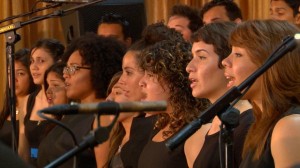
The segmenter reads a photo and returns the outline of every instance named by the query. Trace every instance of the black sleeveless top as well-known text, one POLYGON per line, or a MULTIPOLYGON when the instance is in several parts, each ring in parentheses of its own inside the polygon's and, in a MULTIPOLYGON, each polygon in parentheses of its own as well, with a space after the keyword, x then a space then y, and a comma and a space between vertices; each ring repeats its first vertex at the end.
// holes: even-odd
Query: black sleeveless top
MULTIPOLYGON (((240 166, 240 168, 250 168, 248 167, 255 168, 267 167, 270 168, 275 167, 274 161, 271 152, 271 139, 273 130, 276 124, 273 127, 271 132, 270 132, 266 141, 265 148, 261 156, 258 160, 253 160, 254 154, 254 152, 250 151, 242 162, 240 166)), ((294 114, 300 114, 300 106, 293 106, 295 107, 291 107, 288 111, 283 114, 281 118, 294 114)))
POLYGON ((146 145, 143 150, 140 157, 138 165, 139 168, 186 168, 188 167, 184 151, 184 143, 180 144, 177 148, 172 151, 168 150, 165 144, 168 139, 161 142, 155 142, 151 139, 159 132, 158 130, 154 130, 150 140, 146 145))
POLYGON ((50 130, 46 130, 49 129, 50 122, 46 120, 36 121, 30 120, 30 117, 35 103, 35 99, 40 89, 36 90, 36 91, 29 95, 26 110, 28 111, 27 112, 24 118, 25 131, 25 135, 28 141, 29 146, 30 158, 30 164, 31 164, 36 167, 37 163, 38 147, 43 138, 47 135, 45 134, 50 130))
MULTIPOLYGON (((0 141, 5 145, 11 148, 12 148, 12 128, 11 121, 9 120, 5 120, 2 127, 0 129, 0 141)), ((17 134, 16 140, 18 141, 19 129, 19 122, 20 121, 16 120, 16 126, 17 130, 16 134, 17 134)))
MULTIPOLYGON (((204 143, 202 148, 195 161, 193 165, 194 168, 218 168, 220 167, 219 144, 219 132, 217 132, 211 135, 206 135, 204 143)), ((241 157, 243 148, 244 141, 248 130, 254 119, 251 108, 241 114, 240 117, 239 126, 235 128, 234 133, 234 155, 233 153, 234 161, 234 167, 239 167, 240 164, 242 159, 241 157)), ((224 160, 225 156, 224 149, 225 144, 222 144, 222 162, 225 167, 224 160)))
MULTIPOLYGON (((55 126, 48 134, 43 140, 40 144, 39 148, 38 161, 38 167, 44 167, 50 163, 75 147, 75 145, 71 136, 67 131, 59 126, 55 126)), ((75 135, 78 143, 82 142, 84 137, 91 131, 94 119, 94 115, 69 115, 62 118, 61 122, 71 129, 75 135)), ((94 153, 93 149, 90 148, 83 151, 76 155, 76 161, 77 165, 74 167, 83 168, 81 167, 88 168, 92 168, 96 167, 96 162, 94 153)), ((63 168, 72 168, 74 159, 73 157, 58 167, 63 168)))
POLYGON ((132 122, 130 134, 129 141, 124 144, 122 148, 120 153, 124 168, 137 168, 138 166, 138 161, 144 147, 150 139, 151 133, 153 131, 154 125, 157 119, 157 115, 153 115, 146 118, 143 114, 142 116, 135 117, 132 122))
POLYGON ((3 168, 30 168, 29 165, 27 165, 18 157, 16 153, 15 153, 9 148, 5 145, 0 142, 0 167, 3 168))

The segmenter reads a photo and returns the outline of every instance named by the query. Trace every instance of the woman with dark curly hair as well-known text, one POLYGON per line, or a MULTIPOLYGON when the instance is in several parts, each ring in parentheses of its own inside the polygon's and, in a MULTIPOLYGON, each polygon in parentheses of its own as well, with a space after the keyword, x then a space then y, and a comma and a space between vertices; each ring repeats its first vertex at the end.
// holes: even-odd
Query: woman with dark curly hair
MULTIPOLYGON (((121 63, 125 48, 120 43, 113 39, 101 37, 94 34, 87 34, 80 37, 71 42, 65 53, 63 60, 67 62, 63 72, 64 74, 67 97, 70 99, 77 100, 81 103, 94 103, 104 101, 106 97, 106 93, 110 80, 116 72, 121 71, 121 63)), ((44 166, 73 148, 75 145, 70 135, 63 129, 58 127, 50 132, 52 138, 56 140, 49 150, 47 155, 39 161, 40 166, 44 166)), ((73 131, 79 144, 83 139, 81 139, 93 129, 94 115, 75 115, 73 116, 64 116, 61 121, 73 131)), ((67 161, 62 164, 61 167, 96 167, 94 151, 89 149, 86 149, 74 158, 67 161)))
POLYGON ((174 134, 181 128, 195 117, 203 109, 197 109, 196 106, 199 102, 192 96, 191 89, 189 86, 188 73, 184 70, 191 58, 190 45, 183 41, 179 41, 166 40, 156 44, 143 52, 139 61, 140 65, 145 71, 145 75, 139 82, 144 94, 142 101, 158 101, 162 100, 167 101, 168 105, 166 111, 160 113, 149 141, 144 148, 139 160, 139 167, 143 168, 152 167, 160 168, 159 167, 169 168, 179 167, 181 168, 188 167, 184 152, 184 144, 182 144, 172 152, 168 151, 165 145, 166 140, 174 134))

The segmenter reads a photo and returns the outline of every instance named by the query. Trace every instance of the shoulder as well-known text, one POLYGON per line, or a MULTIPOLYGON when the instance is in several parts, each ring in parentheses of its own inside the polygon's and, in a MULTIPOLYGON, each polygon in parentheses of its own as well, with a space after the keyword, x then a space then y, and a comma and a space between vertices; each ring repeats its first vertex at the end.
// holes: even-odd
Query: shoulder
POLYGON ((271 142, 271 152, 274 159, 275 166, 278 167, 291 167, 298 163, 300 163, 299 150, 300 152, 300 114, 292 114, 281 119, 277 122, 272 133, 271 142))
POLYGON ((291 114, 291 115, 284 117, 277 122, 274 128, 272 135, 272 137, 281 138, 285 138, 291 136, 296 136, 298 133, 300 136, 300 114, 291 114), (294 134, 291 134, 292 133, 294 134))

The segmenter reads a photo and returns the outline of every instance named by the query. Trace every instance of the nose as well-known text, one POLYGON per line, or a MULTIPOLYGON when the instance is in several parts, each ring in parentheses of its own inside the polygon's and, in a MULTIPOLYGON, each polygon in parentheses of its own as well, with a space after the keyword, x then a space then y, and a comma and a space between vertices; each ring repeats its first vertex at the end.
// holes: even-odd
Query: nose
POLYGON ((195 69, 193 65, 193 58, 188 64, 186 68, 186 71, 189 73, 193 72, 194 70, 195 72, 195 69))
POLYGON ((229 55, 228 57, 222 60, 222 64, 224 68, 232 67, 231 66, 229 55))
POLYGON ((66 72, 64 70, 63 74, 63 78, 66 79, 70 77, 70 75, 66 72))
POLYGON ((123 72, 118 81, 119 84, 124 85, 125 85, 124 75, 122 74, 125 72, 123 72))
POLYGON ((140 80, 139 82, 139 86, 143 88, 146 86, 145 78, 145 74, 140 80))

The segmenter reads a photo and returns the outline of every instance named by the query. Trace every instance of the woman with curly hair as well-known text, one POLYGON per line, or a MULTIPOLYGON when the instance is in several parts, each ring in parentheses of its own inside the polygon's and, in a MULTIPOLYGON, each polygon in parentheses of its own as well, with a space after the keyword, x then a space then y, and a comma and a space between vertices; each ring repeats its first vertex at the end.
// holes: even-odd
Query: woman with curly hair
POLYGON ((160 167, 169 168, 179 167, 181 168, 188 167, 184 152, 184 144, 182 144, 172 152, 168 151, 165 145, 166 140, 174 134, 197 115, 199 115, 199 111, 203 110, 204 107, 202 103, 202 109, 197 109, 196 105, 199 103, 192 95, 190 86, 189 88, 188 74, 185 70, 186 67, 191 58, 190 48, 189 44, 180 40, 176 41, 166 40, 156 44, 143 52, 139 61, 140 65, 145 71, 145 75, 139 82, 144 94, 142 101, 160 101, 162 100, 167 101, 167 109, 159 114, 159 118, 155 124, 153 132, 140 157, 139 162, 139 167, 146 168, 154 167, 158 168, 160 167))
MULTIPOLYGON (((121 70, 121 63, 125 48, 120 43, 113 39, 101 37, 94 34, 87 34, 76 39, 69 45, 64 56, 64 61, 67 61, 63 71, 63 76, 65 80, 67 98, 76 100, 80 103, 95 103, 105 101, 107 88, 111 79, 115 73, 121 70)), ((54 139, 56 139, 55 144, 51 144, 51 147, 48 151, 49 154, 39 160, 40 166, 42 167, 65 153, 75 147, 75 145, 70 135, 66 131, 61 128, 55 128, 49 134, 54 139)), ((81 139, 93 129, 94 117, 93 115, 75 115, 73 116, 64 116, 61 121, 71 129, 75 134, 78 144, 84 139, 81 139)), ((90 149, 86 149, 74 158, 67 161, 62 164, 61 167, 96 167, 96 163, 94 153, 94 151, 90 149)))
MULTIPOLYGON (((300 48, 298 45, 294 50, 287 53, 270 68, 259 77, 255 81, 243 97, 243 99, 247 99, 252 102, 255 120, 251 126, 247 135, 243 151, 243 160, 240 167, 299 167, 300 163, 299 151, 300 151, 300 63, 300 48)), ((232 46, 232 52, 222 63, 225 68, 225 75, 228 80, 228 86, 236 86, 240 84, 256 70, 264 64, 269 59, 271 54, 282 42, 287 36, 293 36, 300 31, 296 26, 283 21, 265 20, 266 21, 255 20, 245 22, 239 25, 232 33, 230 38, 230 42, 232 46)))

